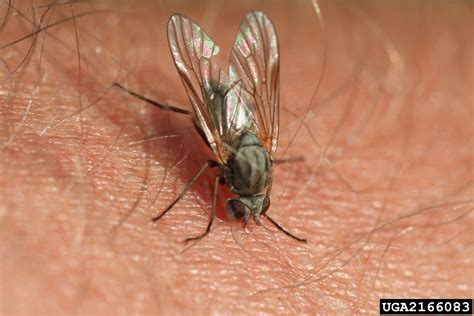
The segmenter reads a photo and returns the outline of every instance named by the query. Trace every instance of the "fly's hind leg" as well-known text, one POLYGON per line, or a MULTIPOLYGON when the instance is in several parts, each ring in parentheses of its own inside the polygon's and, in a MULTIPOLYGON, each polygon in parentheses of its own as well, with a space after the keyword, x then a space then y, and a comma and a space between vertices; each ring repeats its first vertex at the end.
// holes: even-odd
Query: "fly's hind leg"
MULTIPOLYGON (((158 215, 151 219, 154 223, 159 220, 168 212, 173 208, 175 204, 181 200, 185 195, 192 185, 208 168, 213 168, 218 166, 218 162, 210 160, 205 163, 193 177, 178 196, 169 206, 158 215)), ((192 116, 194 120, 193 112, 183 109, 159 103, 126 88, 116 81, 113 85, 114 86, 133 96, 150 104, 162 110, 188 115, 192 116)), ((185 239, 185 243, 194 240, 198 240, 202 238, 208 234, 215 218, 216 208, 216 203, 217 189, 220 177, 217 177, 215 183, 213 196, 213 200, 212 211, 206 231, 202 234, 198 236, 185 239)), ((202 132, 195 123, 197 129, 201 136, 205 140, 208 145, 207 141, 202 132)))
POLYGON ((187 110, 159 103, 141 95, 137 93, 126 88, 119 83, 115 82, 113 86, 117 87, 125 92, 158 108, 162 110, 169 111, 181 114, 191 115, 192 117, 192 112, 187 110))
POLYGON ((210 231, 211 227, 216 216, 216 212, 217 194, 219 181, 220 177, 216 177, 214 185, 213 195, 212 208, 208 224, 206 230, 201 234, 197 236, 188 238, 183 241, 188 242, 196 240, 199 240, 206 236, 210 231))

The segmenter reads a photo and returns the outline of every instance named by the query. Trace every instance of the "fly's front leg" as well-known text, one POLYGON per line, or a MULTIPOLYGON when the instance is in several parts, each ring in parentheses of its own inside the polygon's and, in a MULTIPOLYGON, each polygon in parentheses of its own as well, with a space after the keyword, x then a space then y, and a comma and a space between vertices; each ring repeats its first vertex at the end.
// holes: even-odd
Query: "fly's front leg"
POLYGON ((290 237, 300 242, 302 242, 306 243, 308 241, 304 238, 298 237, 294 235, 285 229, 273 219, 269 216, 265 214, 262 215, 267 218, 271 223, 285 234, 290 237))
POLYGON ((153 223, 161 219, 167 212, 171 210, 176 203, 182 199, 190 188, 204 172, 205 171, 209 168, 217 167, 218 165, 217 161, 210 160, 208 161, 207 161, 193 177, 185 187, 176 199, 164 210, 157 216, 152 219, 153 223))
POLYGON ((216 216, 216 210, 217 196, 219 181, 220 177, 216 177, 215 180, 213 194, 212 208, 211 213, 207 227, 204 233, 201 234, 201 235, 185 239, 185 242, 187 242, 201 239, 207 235, 210 231, 211 227, 216 216))

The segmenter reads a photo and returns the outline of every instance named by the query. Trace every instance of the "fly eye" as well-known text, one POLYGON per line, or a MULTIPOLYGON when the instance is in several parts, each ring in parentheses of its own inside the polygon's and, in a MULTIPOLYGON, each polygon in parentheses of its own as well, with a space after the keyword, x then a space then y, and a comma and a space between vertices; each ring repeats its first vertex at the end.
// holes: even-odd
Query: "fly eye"
POLYGON ((266 195, 263 201, 262 208, 262 213, 265 214, 270 205, 270 198, 267 196, 266 195))
POLYGON ((230 213, 235 219, 239 220, 243 218, 244 218, 246 211, 246 207, 244 203, 237 199, 232 199, 227 201, 227 206, 226 204, 227 212, 230 213))

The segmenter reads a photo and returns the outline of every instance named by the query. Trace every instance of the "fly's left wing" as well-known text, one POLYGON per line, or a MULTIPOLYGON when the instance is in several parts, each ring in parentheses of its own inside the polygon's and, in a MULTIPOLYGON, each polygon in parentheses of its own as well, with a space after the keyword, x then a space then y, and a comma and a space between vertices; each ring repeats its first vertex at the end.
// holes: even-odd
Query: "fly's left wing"
POLYGON ((221 71, 216 65, 212 63, 211 58, 219 52, 219 48, 209 36, 194 22, 190 19, 180 14, 176 14, 171 17, 168 23, 168 39, 171 52, 175 64, 195 113, 195 122, 215 154, 218 162, 225 163, 227 155, 224 148, 220 134, 223 129, 223 124, 218 114, 218 109, 213 108, 216 99, 221 98, 219 91, 228 85, 228 76, 221 71))
POLYGON ((279 127, 279 52, 277 36, 272 23, 268 17, 263 13, 259 11, 249 12, 242 22, 231 53, 229 72, 229 78, 230 82, 242 81, 247 92, 253 99, 253 117, 252 119, 259 134, 260 139, 272 158, 277 148, 279 127))

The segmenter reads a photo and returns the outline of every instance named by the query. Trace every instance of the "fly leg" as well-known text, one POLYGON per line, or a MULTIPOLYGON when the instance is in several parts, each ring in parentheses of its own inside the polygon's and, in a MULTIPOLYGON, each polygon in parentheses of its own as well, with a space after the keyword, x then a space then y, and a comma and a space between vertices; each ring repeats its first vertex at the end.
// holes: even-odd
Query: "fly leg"
POLYGON ((162 110, 174 112, 176 113, 189 115, 193 116, 193 112, 183 109, 171 106, 158 103, 157 102, 143 96, 124 87, 120 84, 116 82, 112 85, 119 88, 127 93, 144 101, 162 110))
POLYGON ((194 182, 209 168, 217 167, 218 165, 217 161, 210 160, 208 161, 207 161, 193 177, 178 196, 170 205, 157 216, 151 219, 154 223, 155 222, 162 218, 168 211, 172 209, 175 204, 183 198, 194 182))
POLYGON ((276 227, 288 236, 298 241, 306 243, 308 241, 304 238, 301 238, 296 236, 292 234, 286 230, 274 220, 269 216, 265 214, 261 214, 264 216, 276 227))
POLYGON ((185 239, 185 242, 191 242, 189 241, 199 240, 206 236, 210 231, 211 227, 216 216, 216 212, 217 194, 219 181, 220 177, 216 177, 214 185, 213 197, 211 214, 209 220, 207 227, 205 231, 205 232, 200 235, 193 237, 185 239))
POLYGON ((275 164, 280 164, 294 162, 303 162, 305 160, 303 156, 298 156, 296 157, 280 159, 276 159, 272 162, 275 164))
MULTIPOLYGON (((164 215, 174 207, 174 205, 182 199, 190 188, 204 172, 206 169, 218 166, 218 162, 210 160, 205 163, 193 177, 174 201, 164 210, 157 216, 151 219, 154 222, 160 220, 164 215)), ((193 112, 183 109, 171 106, 158 103, 137 93, 126 88, 119 83, 115 82, 113 86, 117 87, 129 94, 154 106, 162 110, 174 112, 176 113, 189 115, 193 117, 193 112)), ((212 211, 206 231, 202 234, 198 236, 189 238, 185 240, 186 242, 194 240, 198 240, 202 238, 209 233, 210 229, 215 218, 216 200, 218 183, 220 178, 217 176, 215 183, 213 198, 213 202, 212 211)), ((196 126, 198 131, 201 132, 199 128, 196 126)), ((205 141, 205 137, 201 135, 205 141)))

